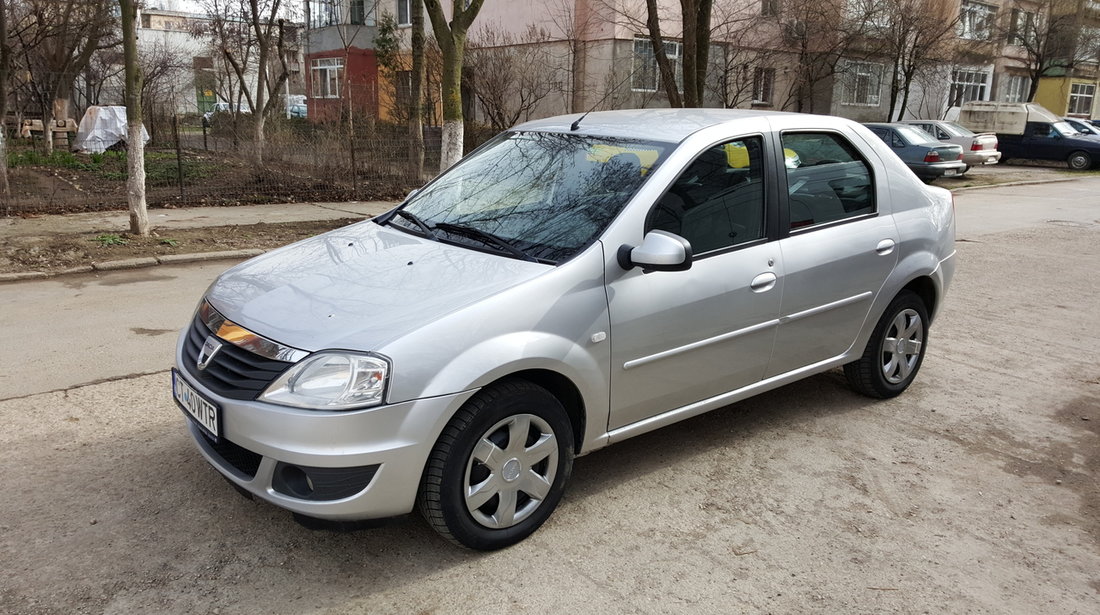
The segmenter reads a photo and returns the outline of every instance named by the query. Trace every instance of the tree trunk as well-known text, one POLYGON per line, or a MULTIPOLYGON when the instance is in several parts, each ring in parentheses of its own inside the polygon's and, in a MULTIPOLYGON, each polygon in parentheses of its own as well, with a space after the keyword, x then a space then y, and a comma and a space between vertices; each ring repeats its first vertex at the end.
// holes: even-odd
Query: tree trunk
MULTIPOLYGON (((12 49, 12 44, 8 37, 8 29, 7 18, 8 4, 7 0, 0 0, 0 196, 10 196, 10 187, 8 178, 6 145, 7 141, 6 123, 8 100, 8 77, 10 69, 12 49)), ((10 199, 3 199, 6 205, 3 215, 7 216, 11 215, 10 199)))
POLYGON ((135 25, 137 9, 135 0, 120 0, 125 67, 125 81, 127 116, 127 159, 128 172, 127 189, 129 208, 130 232, 144 237, 150 233, 145 191, 144 149, 141 94, 143 77, 138 59, 136 29, 135 25))
POLYGON ((646 0, 647 10, 647 27, 651 44, 659 70, 661 81, 671 107, 684 107, 676 82, 675 74, 664 50, 664 43, 660 28, 659 19, 656 0, 646 0))
POLYGON ((459 46, 464 44, 464 39, 461 43, 453 42, 443 45, 442 93, 443 121, 440 173, 458 162, 463 154, 464 120, 462 110, 461 83, 462 61, 462 53, 458 51, 459 46))
POLYGON ((484 0, 454 0, 452 7, 452 20, 448 22, 440 4, 439 0, 423 0, 427 12, 443 56, 442 79, 443 133, 440 166, 441 172, 456 163, 463 155, 463 124, 461 79, 467 31, 480 10, 484 0))
POLYGON ((412 58, 412 71, 410 89, 409 123, 410 151, 410 162, 411 172, 415 182, 419 185, 424 178, 423 101, 423 86, 425 77, 424 62, 424 50, 425 46, 423 2, 415 1, 411 3, 411 11, 412 31, 411 36, 412 58))

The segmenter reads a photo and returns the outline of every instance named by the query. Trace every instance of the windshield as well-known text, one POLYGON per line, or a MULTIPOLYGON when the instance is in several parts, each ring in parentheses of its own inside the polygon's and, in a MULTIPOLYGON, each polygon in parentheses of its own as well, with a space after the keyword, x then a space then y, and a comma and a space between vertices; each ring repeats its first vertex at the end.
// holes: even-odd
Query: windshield
POLYGON ((400 215, 390 218, 388 222, 430 237, 516 256, 516 250, 531 259, 555 263, 569 258, 591 243, 616 215, 637 190, 648 173, 662 161, 672 144, 554 133, 516 132, 501 134, 411 198, 400 215))
POLYGON ((1065 122, 1056 122, 1052 124, 1053 129, 1058 133, 1063 136, 1074 136, 1079 132, 1065 122))

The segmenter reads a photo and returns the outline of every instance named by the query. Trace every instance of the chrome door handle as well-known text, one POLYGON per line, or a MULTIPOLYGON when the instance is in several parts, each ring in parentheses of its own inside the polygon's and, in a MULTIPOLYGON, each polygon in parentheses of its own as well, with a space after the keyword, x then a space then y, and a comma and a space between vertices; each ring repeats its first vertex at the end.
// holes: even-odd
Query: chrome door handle
POLYGON ((895 241, 891 239, 884 239, 877 244, 876 251, 880 255, 887 255, 893 252, 893 250, 896 245, 895 241))
POLYGON ((760 293, 769 290, 775 286, 777 279, 776 273, 766 272, 756 276, 751 282, 750 287, 753 292, 760 293))

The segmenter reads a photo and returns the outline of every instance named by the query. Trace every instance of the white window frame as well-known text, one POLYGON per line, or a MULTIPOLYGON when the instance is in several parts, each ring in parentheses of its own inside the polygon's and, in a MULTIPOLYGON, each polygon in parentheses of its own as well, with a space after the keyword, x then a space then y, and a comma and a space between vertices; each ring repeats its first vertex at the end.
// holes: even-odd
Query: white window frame
POLYGON ((311 97, 317 99, 340 99, 340 89, 343 78, 344 66, 343 57, 331 57, 329 58, 315 58, 311 60, 311 97))
POLYGON ((989 70, 960 67, 952 68, 947 106, 960 106, 965 103, 976 100, 981 101, 989 100, 989 86, 991 79, 991 74, 989 70))
POLYGON ((996 26, 997 7, 970 0, 962 0, 960 7, 960 13, 957 31, 959 38, 974 40, 991 40, 996 26))
POLYGON ((1096 83, 1071 83, 1071 89, 1067 111, 1067 115, 1082 116, 1091 116, 1094 101, 1096 92, 1096 83))
POLYGON ((881 102, 882 77, 885 68, 883 64, 871 62, 848 60, 845 66, 842 78, 842 104, 852 106, 879 106, 881 102))
POLYGON ((396 0, 396 15, 398 26, 411 26, 411 2, 414 0, 396 0), (401 15, 403 11, 405 15, 401 15))
POLYGON ((753 77, 752 104, 757 105, 769 105, 773 104, 775 78, 776 74, 776 69, 769 67, 755 67, 753 71, 753 77))
POLYGON ((1008 45, 1020 46, 1024 45, 1029 39, 1033 39, 1035 35, 1036 21, 1038 16, 1036 12, 1017 8, 1013 8, 1011 13, 1010 22, 1010 29, 1008 39, 1008 45))
POLYGON ((1004 102, 1027 102, 1026 98, 1030 87, 1030 77, 1022 75, 1006 75, 1002 78, 1000 87, 1001 93, 1000 99, 1004 102))
POLYGON ((337 25, 341 23, 341 18, 342 0, 309 0, 310 16, 310 28, 318 28, 337 25))
MULTIPOLYGON (((660 71, 652 45, 651 41, 648 37, 636 36, 634 40, 631 82, 631 90, 637 92, 656 92, 663 89, 660 71), (638 66, 641 61, 646 66, 638 66)), ((677 91, 683 92, 681 52, 682 46, 681 42, 663 40, 665 54, 672 68, 676 81, 677 91)))

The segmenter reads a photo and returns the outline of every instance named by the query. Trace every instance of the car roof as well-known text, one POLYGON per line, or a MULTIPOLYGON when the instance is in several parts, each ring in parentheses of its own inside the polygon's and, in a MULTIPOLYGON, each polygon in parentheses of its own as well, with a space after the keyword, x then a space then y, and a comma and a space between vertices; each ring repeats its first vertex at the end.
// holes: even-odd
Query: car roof
POLYGON ((520 131, 572 132, 571 125, 583 116, 575 133, 587 135, 638 139, 643 138, 657 141, 680 142, 695 132, 717 125, 749 119, 785 116, 797 116, 807 118, 806 126, 814 126, 816 121, 828 118, 829 124, 838 119, 833 117, 771 111, 702 108, 698 109, 639 109, 593 112, 586 114, 572 114, 536 120, 517 125, 511 130, 520 131))

